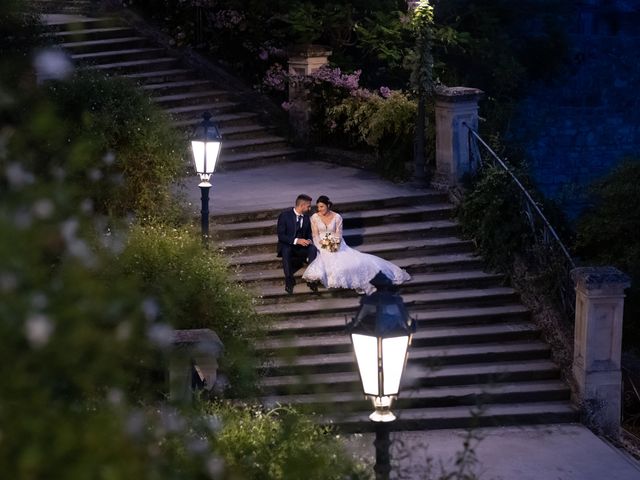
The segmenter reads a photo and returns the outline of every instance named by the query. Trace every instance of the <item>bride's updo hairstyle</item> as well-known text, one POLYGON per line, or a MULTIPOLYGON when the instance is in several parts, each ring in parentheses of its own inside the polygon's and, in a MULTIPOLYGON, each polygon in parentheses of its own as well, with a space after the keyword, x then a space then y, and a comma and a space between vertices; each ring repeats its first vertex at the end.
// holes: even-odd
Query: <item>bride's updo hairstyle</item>
POLYGON ((325 204, 330 210, 332 206, 332 203, 329 198, 325 195, 322 195, 317 198, 316 204, 321 203, 325 204))

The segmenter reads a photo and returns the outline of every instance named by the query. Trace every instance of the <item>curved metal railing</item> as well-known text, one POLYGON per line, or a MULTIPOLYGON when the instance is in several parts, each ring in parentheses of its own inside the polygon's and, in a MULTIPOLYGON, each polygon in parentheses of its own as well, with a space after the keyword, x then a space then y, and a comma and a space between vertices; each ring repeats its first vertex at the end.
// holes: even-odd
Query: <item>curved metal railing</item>
POLYGON ((553 278, 546 280, 553 284, 552 290, 558 292, 558 300, 567 317, 569 327, 573 329, 573 317, 575 313, 575 292, 573 282, 570 277, 570 271, 577 266, 570 253, 549 221, 543 213, 540 207, 506 162, 502 159, 498 155, 475 130, 463 122, 463 125, 469 130, 469 143, 470 161, 473 165, 476 161, 479 168, 484 167, 483 152, 498 167, 505 171, 519 190, 522 210, 527 222, 530 227, 535 248, 530 248, 537 263, 540 271, 553 272, 553 278))

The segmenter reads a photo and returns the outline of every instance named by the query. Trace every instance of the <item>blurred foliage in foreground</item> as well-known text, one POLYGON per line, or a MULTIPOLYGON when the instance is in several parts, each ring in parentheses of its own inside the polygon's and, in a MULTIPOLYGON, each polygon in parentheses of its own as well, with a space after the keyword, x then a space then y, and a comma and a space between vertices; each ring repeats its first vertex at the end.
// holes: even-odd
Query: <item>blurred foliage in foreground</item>
MULTIPOLYGON (((226 267, 214 251, 198 255, 187 231, 161 225, 161 218, 146 209, 149 204, 143 190, 175 167, 170 158, 151 158, 166 138, 141 127, 164 129, 158 117, 140 118, 148 112, 142 100, 120 83, 78 76, 37 87, 34 74, 20 61, 11 62, 11 53, 1 61, 13 68, 0 76, 0 329, 0 376, 0 468, 3 478, 24 479, 57 478, 71 479, 181 479, 304 478, 312 474, 317 478, 354 478, 358 468, 333 435, 301 418, 269 415, 269 432, 290 428, 298 434, 277 436, 281 469, 256 473, 237 464, 237 458, 268 458, 273 450, 273 437, 265 435, 262 442, 245 443, 242 449, 221 440, 223 435, 238 436, 265 423, 260 417, 248 416, 244 408, 224 407, 224 416, 205 404, 198 408, 181 409, 162 400, 163 386, 152 374, 165 367, 174 327, 208 326, 217 329, 229 349, 250 354, 244 345, 257 323, 247 295, 226 278, 226 267), (136 177, 150 184, 139 187, 132 167, 147 161, 157 162, 150 177, 136 177), (312 451, 316 454, 312 472, 298 460, 312 451), (133 125, 145 131, 135 138, 125 129, 133 125), (110 115, 123 111, 117 122, 110 115)), ((230 360, 239 377, 253 368, 253 364, 235 353, 230 360)), ((16 49, 15 58, 26 58, 16 49)))

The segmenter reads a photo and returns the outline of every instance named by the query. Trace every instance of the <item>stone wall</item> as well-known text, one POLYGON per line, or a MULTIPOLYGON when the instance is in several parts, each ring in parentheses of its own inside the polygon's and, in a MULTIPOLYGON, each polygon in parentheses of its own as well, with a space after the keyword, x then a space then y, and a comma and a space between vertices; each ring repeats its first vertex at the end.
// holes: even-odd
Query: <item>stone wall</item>
POLYGON ((545 195, 558 201, 569 216, 575 218, 588 202, 586 187, 606 174, 625 157, 640 157, 640 15, 640 0, 618 1, 592 0, 579 3, 566 29, 570 46, 570 57, 567 67, 553 83, 535 85, 520 104, 508 134, 510 139, 521 146, 527 157, 534 180, 545 195))

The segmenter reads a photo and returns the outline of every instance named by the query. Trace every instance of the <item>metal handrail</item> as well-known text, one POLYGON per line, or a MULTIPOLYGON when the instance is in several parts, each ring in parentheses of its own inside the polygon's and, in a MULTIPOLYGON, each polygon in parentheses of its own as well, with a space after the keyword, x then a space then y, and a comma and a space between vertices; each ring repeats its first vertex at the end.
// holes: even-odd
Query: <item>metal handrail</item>
POLYGON ((533 208, 555 240, 570 264, 572 268, 576 267, 575 263, 568 250, 560 239, 554 228, 551 225, 529 193, 520 181, 506 164, 485 141, 481 138, 479 134, 465 122, 461 123, 468 129, 471 135, 482 144, 496 161, 508 174, 524 195, 528 202, 528 206, 533 208))

